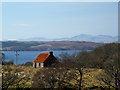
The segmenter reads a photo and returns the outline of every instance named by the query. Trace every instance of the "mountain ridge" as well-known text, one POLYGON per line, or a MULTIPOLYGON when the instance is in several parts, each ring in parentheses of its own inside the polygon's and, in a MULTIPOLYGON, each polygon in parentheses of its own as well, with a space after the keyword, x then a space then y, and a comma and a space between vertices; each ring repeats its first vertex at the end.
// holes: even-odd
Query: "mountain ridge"
POLYGON ((103 35, 93 35, 85 34, 82 34, 78 35, 72 37, 60 38, 55 39, 57 38, 53 39, 46 38, 40 37, 36 37, 25 39, 20 39, 16 41, 84 41, 97 42, 107 43, 116 42, 118 41, 118 37, 117 36, 103 35))

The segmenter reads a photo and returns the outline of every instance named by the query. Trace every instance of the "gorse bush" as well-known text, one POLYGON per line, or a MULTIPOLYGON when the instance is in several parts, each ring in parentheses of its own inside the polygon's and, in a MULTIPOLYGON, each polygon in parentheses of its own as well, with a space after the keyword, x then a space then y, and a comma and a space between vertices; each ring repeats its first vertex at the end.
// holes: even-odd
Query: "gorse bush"
POLYGON ((61 63, 61 64, 66 66, 70 66, 70 67, 74 65, 74 66, 78 66, 81 65, 82 67, 91 68, 89 67, 96 68, 103 68, 113 66, 115 67, 116 65, 120 65, 120 61, 118 57, 118 55, 120 50, 119 46, 120 48, 120 44, 116 43, 110 43, 112 44, 107 44, 103 46, 99 47, 98 47, 92 51, 84 51, 77 54, 70 55, 65 53, 65 54, 60 55, 61 63))
POLYGON ((14 60, 10 60, 8 61, 2 61, 2 65, 14 65, 14 60))

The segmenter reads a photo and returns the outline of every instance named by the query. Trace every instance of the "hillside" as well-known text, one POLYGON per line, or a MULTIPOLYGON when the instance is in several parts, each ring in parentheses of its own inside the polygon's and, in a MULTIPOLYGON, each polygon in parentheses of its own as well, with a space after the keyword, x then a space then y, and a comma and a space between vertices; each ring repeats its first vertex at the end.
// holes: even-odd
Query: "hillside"
MULTIPOLYGON (((45 70, 49 70, 51 68, 37 68, 22 66, 8 65, 10 66, 3 66, 3 71, 4 71, 3 75, 4 77, 3 76, 3 84, 6 85, 6 86, 3 87, 6 88, 7 85, 10 86, 8 88, 8 89, 13 88, 24 88, 22 87, 27 88, 33 88, 32 85, 33 83, 34 85, 33 77, 37 75, 35 74, 39 71, 41 71, 41 72, 45 70), (11 77, 14 76, 13 79, 13 80, 12 84, 9 85, 7 83, 5 83, 4 82, 6 82, 6 79, 5 77, 9 77, 7 76, 11 77), (18 75, 17 80, 15 77, 15 71, 18 70, 18 75), (16 82, 18 83, 16 86, 16 82)), ((83 78, 85 81, 84 86, 87 87, 93 86, 95 85, 100 86, 104 86, 105 84, 100 81, 97 80, 97 77, 104 73, 104 71, 100 69, 89 68, 84 68, 83 70, 88 72, 84 74, 83 78)), ((75 81, 73 80, 71 82, 73 86, 75 83, 75 81)), ((12 79, 8 79, 7 78, 7 82, 10 82, 8 81, 12 79)))
POLYGON ((62 61, 54 67, 34 68, 31 66, 10 65, 3 65, 3 69, 2 67, 3 73, 3 80, 2 80, 4 88, 28 88, 51 88, 49 89, 57 88, 61 88, 59 89, 66 88, 70 88, 75 90, 79 89, 80 90, 92 90, 90 89, 99 90, 119 90, 120 88, 120 64, 118 56, 118 51, 120 44, 116 43, 110 43, 112 44, 107 44, 103 46, 95 48, 93 51, 89 52, 83 52, 78 54, 74 56, 74 55, 63 54, 61 60, 62 58, 62 61))
POLYGON ((91 50, 104 44, 102 43, 87 42, 83 41, 52 41, 48 42, 34 41, 6 41, 2 42, 2 49, 5 50, 12 50, 10 51, 15 50, 20 50, 27 51, 25 50, 31 51, 35 51, 50 50, 91 50))

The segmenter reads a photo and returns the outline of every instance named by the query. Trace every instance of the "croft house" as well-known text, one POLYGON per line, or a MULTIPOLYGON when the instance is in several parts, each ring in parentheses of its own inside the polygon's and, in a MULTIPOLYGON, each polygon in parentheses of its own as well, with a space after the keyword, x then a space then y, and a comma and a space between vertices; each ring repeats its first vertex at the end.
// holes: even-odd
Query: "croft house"
POLYGON ((57 61, 56 57, 53 55, 53 52, 48 52, 50 53, 40 53, 37 57, 33 62, 33 67, 37 68, 38 67, 49 67, 56 63, 57 61))

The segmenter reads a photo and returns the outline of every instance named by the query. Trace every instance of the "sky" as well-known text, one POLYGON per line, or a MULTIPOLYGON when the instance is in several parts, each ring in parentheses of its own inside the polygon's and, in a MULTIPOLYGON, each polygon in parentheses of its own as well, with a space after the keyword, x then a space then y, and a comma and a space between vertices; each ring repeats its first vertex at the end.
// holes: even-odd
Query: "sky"
POLYGON ((4 2, 2 5, 2 39, 5 40, 14 40, 30 38, 35 37, 54 38, 59 38, 70 37, 75 36, 81 34, 100 35, 106 35, 117 36, 118 32, 118 3, 116 2, 4 2))

